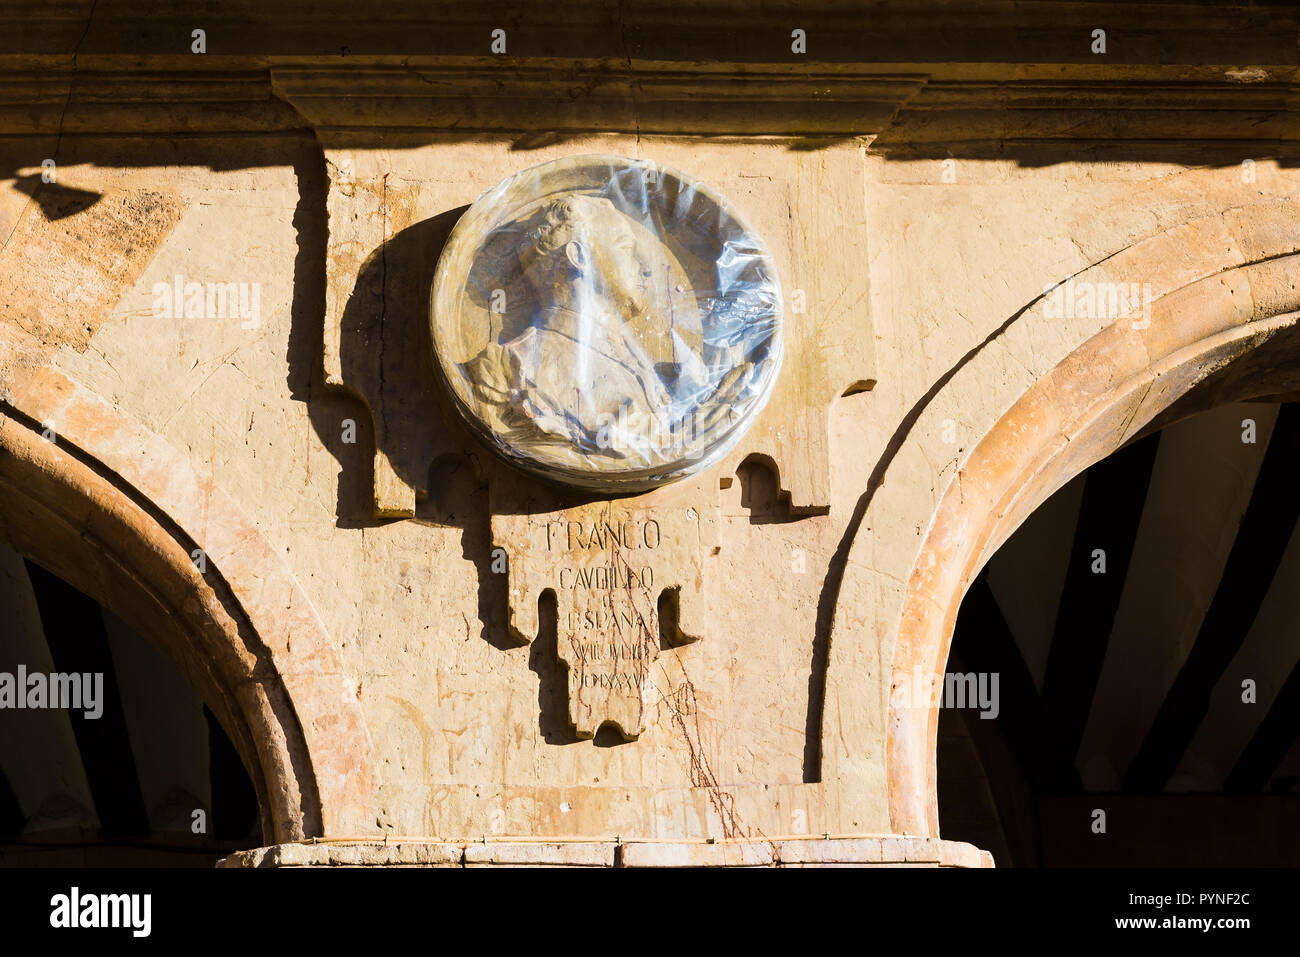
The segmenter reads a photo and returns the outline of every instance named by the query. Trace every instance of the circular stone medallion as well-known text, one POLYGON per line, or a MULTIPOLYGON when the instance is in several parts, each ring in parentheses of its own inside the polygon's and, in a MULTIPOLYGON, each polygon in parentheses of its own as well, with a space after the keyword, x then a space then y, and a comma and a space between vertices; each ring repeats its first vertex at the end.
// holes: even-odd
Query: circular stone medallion
POLYGON ((458 221, 439 260, 431 297, 432 340, 441 374, 469 427, 508 462, 563 485, 610 493, 641 491, 693 473, 718 461, 737 441, 769 397, 781 360, 782 296, 770 253, 723 197, 677 170, 616 156, 593 155, 562 158, 515 174, 481 196, 458 221))

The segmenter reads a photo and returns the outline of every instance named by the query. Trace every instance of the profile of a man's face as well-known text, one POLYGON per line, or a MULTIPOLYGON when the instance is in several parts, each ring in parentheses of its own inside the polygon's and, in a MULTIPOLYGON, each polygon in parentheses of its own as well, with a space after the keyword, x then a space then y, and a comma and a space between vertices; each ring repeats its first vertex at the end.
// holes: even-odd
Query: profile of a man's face
POLYGON ((448 376, 472 419, 513 452, 578 474, 632 472, 683 460, 736 427, 754 404, 763 343, 774 338, 779 295, 766 254, 715 193, 677 173, 661 169, 651 178, 641 162, 577 157, 512 180, 479 201, 485 203, 460 242, 456 233, 443 253, 469 274, 462 285, 440 264, 435 319, 447 327, 441 337, 455 357, 448 376))
POLYGON ((531 224, 519 249, 519 262, 542 308, 555 307, 579 311, 588 308, 610 308, 627 320, 643 316, 649 308, 653 253, 638 241, 633 222, 607 199, 572 195, 547 204, 531 224))

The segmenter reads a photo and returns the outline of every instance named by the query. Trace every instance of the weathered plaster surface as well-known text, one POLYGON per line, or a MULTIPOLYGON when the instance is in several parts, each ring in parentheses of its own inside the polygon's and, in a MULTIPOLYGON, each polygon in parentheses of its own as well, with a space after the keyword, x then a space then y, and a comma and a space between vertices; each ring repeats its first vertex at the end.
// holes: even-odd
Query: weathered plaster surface
MULTIPOLYGON (((1296 308, 1300 173, 1261 157, 1248 183, 1236 163, 1199 167, 1196 162, 907 158, 873 148, 869 137, 811 148, 765 137, 581 135, 539 147, 496 133, 394 140, 381 148, 331 132, 240 137, 214 163, 212 145, 68 140, 58 185, 100 196, 79 213, 12 189, 52 149, 48 138, 6 140, 0 189, 1 391, 14 429, 54 428, 61 447, 166 517, 157 549, 203 548, 217 577, 186 586, 233 602, 225 641, 250 629, 260 638, 289 703, 284 751, 261 759, 310 793, 289 795, 274 839, 349 838, 372 851, 293 851, 279 863, 494 863, 482 839, 531 839, 567 849, 549 858, 511 850, 500 863, 610 863, 619 837, 623 863, 711 863, 742 840, 739 862, 804 862, 802 835, 938 834, 933 805, 933 716, 890 713, 890 688, 900 670, 941 667, 960 590, 991 551, 1049 492, 1137 431, 1213 370, 1282 334, 1296 308), (655 158, 706 180, 734 201, 772 246, 785 289, 805 291, 778 395, 742 447, 692 488, 717 521, 707 583, 685 603, 691 640, 659 650, 683 678, 634 741, 576 738, 565 724, 564 675, 540 613, 529 644, 511 632, 502 585, 491 570, 492 502, 533 496, 528 481, 479 454, 449 423, 426 353, 425 302, 438 236, 420 224, 455 212, 512 170, 587 150, 655 158), (1149 284, 1155 309, 1146 328, 1110 316, 1045 316, 1044 288, 1067 279, 1149 284), (159 316, 154 287, 183 281, 257 284, 257 318, 159 316), (391 860, 371 845, 388 835, 417 849, 391 860), (568 859, 575 840, 591 858, 568 859)), ((845 857, 908 863, 908 852, 862 846, 845 857)), ((914 863, 977 863, 966 849, 922 854, 914 863)), ((512 561, 545 561, 516 542, 512 561)), ((677 494, 662 490, 644 498, 655 509, 677 494)))

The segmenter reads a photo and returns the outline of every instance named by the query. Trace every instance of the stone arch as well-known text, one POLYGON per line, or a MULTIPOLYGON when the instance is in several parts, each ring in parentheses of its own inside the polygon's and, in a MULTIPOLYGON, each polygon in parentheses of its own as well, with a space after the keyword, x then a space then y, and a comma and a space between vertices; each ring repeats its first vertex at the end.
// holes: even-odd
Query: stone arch
POLYGON ((1123 249, 1070 278, 1092 283, 1149 283, 1151 308, 1142 316, 1062 318, 1048 314, 1046 293, 1012 317, 932 390, 897 444, 887 468, 927 469, 934 484, 934 509, 918 515, 917 539, 870 543, 905 506, 873 489, 848 557, 833 626, 827 686, 824 774, 838 782, 851 812, 865 823, 904 833, 938 837, 935 761, 938 709, 916 694, 919 674, 925 691, 942 675, 958 608, 968 585, 990 556, 1033 510, 1068 480, 1144 431, 1208 405, 1294 390, 1300 379, 1300 230, 1295 199, 1236 208, 1174 227, 1123 249), (873 665, 890 678, 877 701, 851 691, 853 663, 873 665), (974 440, 954 452, 935 440, 948 420, 956 420, 974 440), (887 815, 864 794, 888 794, 887 815))
POLYGON ((344 675, 338 652, 293 576, 247 516, 166 441, 61 374, 47 369, 31 374, 0 408, 0 534, 20 551, 103 604, 167 653, 217 716, 239 752, 258 793, 264 839, 273 843, 373 830, 375 778, 373 751, 353 682, 344 675), (200 546, 205 554, 201 572, 191 554, 200 546), (53 425, 54 442, 42 434, 53 425))

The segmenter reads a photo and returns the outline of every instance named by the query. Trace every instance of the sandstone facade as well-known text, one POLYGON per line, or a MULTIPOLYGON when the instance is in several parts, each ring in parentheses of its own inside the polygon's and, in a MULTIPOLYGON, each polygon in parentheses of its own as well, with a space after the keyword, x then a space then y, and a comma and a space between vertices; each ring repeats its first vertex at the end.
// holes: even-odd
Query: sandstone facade
POLYGON ((346 61, 207 26, 208 54, 190 54, 188 16, 168 11, 131 51, 125 21, 93 31, 75 63, 53 24, 0 53, 6 101, 0 106, 0 531, 15 547, 96 598, 166 650, 222 720, 258 787, 266 845, 231 864, 989 864, 977 850, 940 841, 935 794, 936 713, 890 694, 915 671, 940 675, 964 586, 1023 518, 1070 478, 1138 434, 1201 407, 1295 390, 1300 283, 1300 174, 1295 170, 1295 24, 1281 11, 1213 50, 1173 26, 1163 54, 1112 33, 1110 59, 1089 52, 1087 18, 1072 6, 1052 35, 1019 53, 854 62, 842 46, 788 56, 790 25, 769 12, 757 21, 777 34, 759 63, 681 50, 648 26, 640 54, 562 53, 562 30, 534 55, 523 27, 508 59, 488 56, 490 19, 466 29, 465 51, 423 59, 360 41, 346 61), (770 403, 727 459, 693 477, 629 498, 575 500, 493 458, 459 422, 435 374, 426 314, 436 258, 459 214, 485 190, 528 165, 591 152, 651 160, 684 170, 732 201, 770 246, 786 299, 787 356, 770 403), (558 570, 578 568, 602 522, 662 535, 646 615, 663 635, 639 735, 576 734, 557 633, 580 605, 558 570), (550 522, 566 529, 563 549, 543 546, 550 522))

